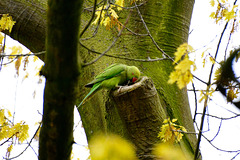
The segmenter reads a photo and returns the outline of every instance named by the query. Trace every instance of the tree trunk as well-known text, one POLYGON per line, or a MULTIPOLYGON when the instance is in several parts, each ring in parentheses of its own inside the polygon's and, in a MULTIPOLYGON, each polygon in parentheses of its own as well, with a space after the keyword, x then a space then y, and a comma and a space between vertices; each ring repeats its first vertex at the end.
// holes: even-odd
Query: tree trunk
POLYGON ((65 160, 71 158, 71 152, 73 141, 73 114, 74 106, 76 103, 76 95, 79 72, 78 41, 79 36, 80 14, 82 3, 82 1, 68 0, 57 1, 55 0, 48 0, 47 29, 46 48, 47 50, 45 60, 45 65, 43 72, 46 78, 46 82, 44 94, 44 110, 39 142, 39 160, 65 160))
MULTIPOLYGON (((21 0, 0 0, 0 14, 8 14, 12 16, 13 20, 17 22, 14 26, 12 31, 10 35, 13 39, 17 40, 33 52, 38 52, 43 51, 45 50, 46 20, 46 15, 47 1, 45 0, 33 0, 29 1, 21 0)), ((44 56, 40 54, 39 58, 43 60, 44 60, 44 56)))
MULTIPOLYGON (((135 65, 140 68, 141 72, 152 79, 158 93, 162 108, 167 116, 171 118, 177 118, 179 123, 185 127, 186 127, 189 132, 194 132, 193 124, 186 89, 179 90, 176 85, 170 85, 167 83, 170 73, 173 69, 172 61, 168 60, 156 62, 140 62, 109 58, 105 56, 92 65, 83 68, 82 80, 80 83, 82 91, 79 101, 89 92, 89 89, 84 88, 85 83, 92 80, 94 76, 103 71, 103 69, 112 63, 124 63, 130 65, 135 65)), ((139 7, 141 13, 147 25, 152 37, 153 37, 158 45, 170 56, 172 56, 178 46, 183 43, 187 42, 190 22, 194 1, 184 0, 154 0, 139 7)), ((100 91, 91 100, 85 103, 83 107, 79 109, 83 123, 88 139, 91 139, 92 135, 100 131, 103 132, 111 132, 119 134, 128 139, 130 138, 128 132, 129 128, 124 127, 126 122, 120 116, 128 113, 119 112, 108 97, 109 93, 105 91, 100 91)), ((162 57, 162 54, 153 43, 151 37, 147 36, 136 36, 124 30, 114 46, 108 53, 109 54, 115 56, 120 56, 129 58, 144 59, 162 57)), ((113 34, 104 28, 100 28, 97 35, 93 38, 87 41, 82 41, 83 44, 95 51, 103 52, 112 41, 116 37, 117 33, 113 34)), ((134 32, 141 34, 146 34, 147 32, 136 9, 132 9, 121 14, 122 23, 128 22, 126 26, 134 32)), ((181 145, 184 151, 194 154, 194 151, 196 143, 196 135, 186 135, 181 143, 181 145)), ((100 55, 89 54, 89 50, 81 53, 82 58, 84 63, 90 62, 100 55)), ((94 25, 84 37, 89 37, 94 30, 94 25)), ((155 128, 152 132, 159 132, 160 128, 155 128)), ((143 110, 135 110, 135 112, 143 112, 143 110)), ((143 137, 142 141, 147 141, 150 139, 144 139, 143 137)), ((82 21, 86 21, 90 18, 88 17, 82 21)), ((115 32, 113 28, 111 32, 115 32)), ((137 113, 141 115, 145 113, 137 113)), ((135 144, 134 140, 131 141, 135 144)))
POLYGON ((146 77, 142 77, 141 81, 133 85, 121 88, 120 90, 116 90, 111 94, 113 99, 114 103, 112 107, 116 107, 119 115, 120 115, 121 119, 124 123, 124 127, 126 128, 127 134, 128 139, 135 145, 139 159, 153 159, 152 151, 154 145, 159 141, 158 134, 163 121, 166 117, 165 112, 162 107, 158 96, 156 88, 154 86, 153 81, 146 77))
MULTIPOLYGON (((115 56, 120 56, 129 58, 144 59, 162 57, 163 55, 152 42, 152 37, 160 47, 163 50, 171 57, 181 43, 187 42, 190 23, 194 0, 153 0, 147 2, 139 7, 142 16, 140 17, 137 9, 135 8, 120 12, 121 22, 135 33, 144 34, 148 33, 142 21, 142 17, 148 28, 151 36, 140 36, 137 34, 131 34, 125 28, 108 54, 115 56)), ((81 69, 78 88, 82 91, 78 95, 79 103, 90 90, 83 87, 85 84, 90 81, 107 66, 113 63, 125 63, 129 65, 135 65, 140 68, 142 74, 150 77, 154 83, 161 105, 160 111, 164 110, 167 117, 173 118, 177 118, 180 124, 184 126, 190 132, 194 132, 193 124, 188 101, 186 89, 179 90, 176 85, 170 85, 167 83, 170 73, 173 69, 172 61, 168 60, 156 62, 146 62, 130 61, 121 59, 111 58, 105 56, 91 65, 84 65, 81 69)), ((126 138, 131 139, 132 134, 129 134, 129 128, 126 127, 127 121, 121 116, 130 114, 124 110, 120 110, 114 98, 109 98, 109 92, 102 90, 97 93, 92 99, 84 104, 79 110, 88 140, 97 132, 110 132, 119 134, 126 138)), ((105 51, 116 37, 119 32, 115 27, 109 31, 103 27, 99 27, 97 34, 87 40, 82 39, 91 37, 95 30, 96 26, 91 25, 81 38, 81 43, 93 50, 101 52, 105 51)), ((27 41, 31 36, 24 37, 17 29, 13 28, 11 36, 25 45, 33 51, 42 51, 42 47, 37 47, 45 44, 44 40, 38 43, 33 39, 31 43, 27 41)), ((186 135, 181 143, 183 150, 187 151, 193 154, 195 149, 196 139, 195 135, 186 135)), ((10 8, 15 5, 21 5, 27 2, 18 0, 0 0, 0 12, 4 11, 7 12, 6 7, 10 8)), ((80 54, 83 65, 95 59, 98 55, 93 54, 88 50, 81 47, 80 54)), ((44 35, 45 31, 39 24, 37 28, 35 23, 31 16, 27 16, 29 29, 31 32, 37 29, 41 30, 34 35, 44 35)), ((90 9, 86 9, 82 11, 81 29, 88 23, 92 13, 90 9)), ((24 11, 28 15, 37 16, 39 22, 44 22, 45 12, 35 11, 39 14, 33 14, 31 7, 26 7, 24 11)), ((40 8, 46 8, 46 3, 40 3, 36 0, 28 4, 36 4, 40 8)), ((146 132, 151 132, 154 136, 159 130, 160 126, 151 131, 148 128, 146 132)), ((139 115, 145 115, 144 111, 136 108, 134 111, 139 115)), ((84 7, 88 8, 94 4, 90 1, 86 1, 84 7)), ((12 9, 10 13, 14 17, 22 17, 12 9)), ((152 113, 158 113, 158 108, 152 106, 152 113)), ((27 31, 26 27, 20 27, 22 33, 27 31)), ((162 118, 157 120, 159 121, 155 123, 161 125, 162 118)), ((16 27, 21 26, 22 22, 17 22, 16 27)), ((137 121, 130 126, 137 126, 137 121)), ((141 142, 150 140, 142 138, 141 142)))

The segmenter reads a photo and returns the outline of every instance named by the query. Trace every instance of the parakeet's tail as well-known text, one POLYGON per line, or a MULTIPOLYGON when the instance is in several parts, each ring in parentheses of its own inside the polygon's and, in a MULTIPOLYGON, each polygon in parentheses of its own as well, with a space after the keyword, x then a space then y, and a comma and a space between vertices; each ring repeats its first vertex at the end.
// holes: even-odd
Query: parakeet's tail
POLYGON ((101 85, 101 83, 98 83, 94 84, 90 91, 85 97, 82 101, 78 106, 77 108, 78 108, 83 104, 94 95, 95 92, 99 90, 97 89, 100 89, 101 85))

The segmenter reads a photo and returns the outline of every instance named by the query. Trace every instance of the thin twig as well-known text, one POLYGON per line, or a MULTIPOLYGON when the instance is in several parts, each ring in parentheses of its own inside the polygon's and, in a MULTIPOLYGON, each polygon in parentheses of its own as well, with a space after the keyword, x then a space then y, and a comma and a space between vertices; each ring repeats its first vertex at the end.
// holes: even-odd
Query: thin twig
MULTIPOLYGON (((99 55, 101 56, 99 56, 95 59, 90 62, 83 65, 84 66, 90 65, 96 62, 97 61, 109 51, 115 44, 118 39, 121 35, 124 28, 125 27, 122 27, 117 36, 117 38, 116 36, 114 40, 113 40, 111 45, 101 54, 99 55)), ((128 15, 128 19, 127 17, 126 21, 124 25, 126 25, 128 23, 129 17, 128 15)))
POLYGON ((148 34, 141 34, 133 32, 132 30, 125 26, 124 26, 126 29, 127 30, 134 35, 139 36, 148 36, 148 34))
MULTIPOLYGON (((153 62, 165 60, 171 60, 168 58, 161 58, 149 59, 151 58, 147 59, 137 59, 125 57, 112 55, 108 54, 104 54, 104 56, 105 56, 113 58, 127 60, 131 61, 146 62, 153 62)), ((84 48, 93 53, 99 54, 101 55, 103 54, 97 51, 95 51, 91 49, 84 45, 80 42, 80 45, 84 48)))
MULTIPOLYGON (((87 7, 82 9, 88 11, 93 12, 93 11, 89 9, 94 8, 94 6, 90 6, 92 7, 87 7)), ((95 5, 97 6, 104 2, 104 0, 102 1, 95 5)))
POLYGON ((94 0, 94 3, 93 10, 91 18, 88 23, 80 34, 79 38, 80 37, 81 39, 82 36, 89 27, 91 24, 93 19, 94 19, 96 8, 97 0, 94 0))
MULTIPOLYGON (((96 36, 97 33, 99 28, 102 17, 102 13, 104 9, 105 3, 106 5, 106 0, 104 0, 104 3, 102 8, 100 12, 100 18, 99 18, 97 26, 95 30, 94 31, 92 36, 87 38, 80 38, 79 41, 84 40, 88 40, 96 36)), ((95 11, 96 13, 96 10, 95 11)), ((95 14, 95 13, 94 12, 94 14, 95 14)), ((80 37, 81 37, 81 36, 80 35, 80 37)))
MULTIPOLYGON (((227 120, 240 117, 240 114, 230 117, 219 117, 215 115, 207 114, 204 115, 207 116, 218 119, 223 120, 227 120)), ((201 115, 204 113, 195 113, 197 114, 201 114, 201 115)))
POLYGON ((120 36, 122 32, 123 28, 119 31, 119 35, 118 33, 117 37, 115 37, 115 38, 110 46, 99 56, 95 59, 90 62, 84 64, 83 66, 87 66, 92 64, 99 60, 102 56, 103 56, 113 47, 120 36))
POLYGON ((240 150, 235 156, 231 158, 231 160, 235 159, 240 153, 240 150))
POLYGON ((197 104, 197 97, 194 83, 192 82, 193 91, 194 91, 195 104, 195 108, 194 115, 193 122, 195 122, 197 113, 197 107, 198 109, 197 104))
POLYGON ((14 57, 17 56, 15 57, 24 56, 36 56, 41 55, 46 53, 46 51, 42 51, 40 52, 29 54, 20 54, 6 55, 0 55, 3 57, 14 57))
POLYGON ((148 2, 146 1, 144 1, 144 2, 134 6, 130 7, 124 7, 111 2, 109 4, 113 5, 117 7, 119 7, 123 9, 136 9, 134 8, 139 7, 145 4, 146 3, 148 2))
POLYGON ((214 140, 218 135, 219 134, 221 129, 222 123, 223 120, 221 119, 218 129, 218 130, 214 137, 210 140, 211 142, 214 141, 214 140))
POLYGON ((204 135, 201 136, 204 137, 210 144, 212 146, 216 149, 220 151, 232 153, 233 152, 240 152, 240 149, 236 150, 228 150, 222 149, 216 146, 204 135))
POLYGON ((202 80, 196 76, 192 74, 194 78, 203 83, 207 85, 208 83, 202 80))
POLYGON ((6 140, 0 144, 0 146, 4 145, 6 143, 16 135, 16 133, 15 133, 6 140))
POLYGON ((154 44, 161 53, 162 51, 163 56, 164 55, 172 61, 174 62, 174 59, 162 50, 152 36, 145 22, 139 9, 138 6, 137 7, 135 0, 134 3, 139 16, 148 34, 154 44))

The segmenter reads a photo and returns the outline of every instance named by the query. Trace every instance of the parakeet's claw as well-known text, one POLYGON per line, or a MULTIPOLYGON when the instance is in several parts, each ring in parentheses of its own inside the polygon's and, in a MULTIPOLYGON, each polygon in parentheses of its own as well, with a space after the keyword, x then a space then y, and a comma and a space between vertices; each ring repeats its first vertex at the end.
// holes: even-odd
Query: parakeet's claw
POLYGON ((124 86, 117 86, 118 90, 119 93, 123 87, 124 86))

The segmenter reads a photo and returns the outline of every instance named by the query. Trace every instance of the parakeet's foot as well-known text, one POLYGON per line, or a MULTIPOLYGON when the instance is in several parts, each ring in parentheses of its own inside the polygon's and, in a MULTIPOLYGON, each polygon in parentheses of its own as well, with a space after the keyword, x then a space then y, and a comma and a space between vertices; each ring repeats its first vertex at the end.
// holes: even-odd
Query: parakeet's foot
POLYGON ((123 87, 124 86, 119 86, 115 87, 119 90, 116 91, 120 92, 123 87))

